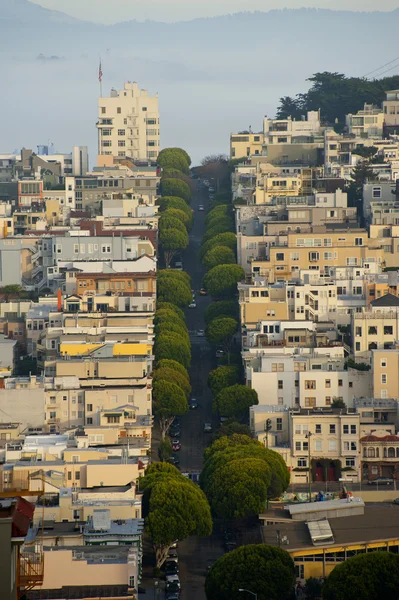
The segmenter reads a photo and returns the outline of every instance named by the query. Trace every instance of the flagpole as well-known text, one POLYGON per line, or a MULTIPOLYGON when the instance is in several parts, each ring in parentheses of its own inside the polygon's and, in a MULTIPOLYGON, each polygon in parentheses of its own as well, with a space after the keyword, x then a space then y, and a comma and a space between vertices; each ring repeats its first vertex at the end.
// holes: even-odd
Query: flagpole
POLYGON ((103 76, 102 70, 101 57, 99 57, 99 76, 100 92, 100 97, 102 97, 103 96, 102 91, 102 74, 103 76))

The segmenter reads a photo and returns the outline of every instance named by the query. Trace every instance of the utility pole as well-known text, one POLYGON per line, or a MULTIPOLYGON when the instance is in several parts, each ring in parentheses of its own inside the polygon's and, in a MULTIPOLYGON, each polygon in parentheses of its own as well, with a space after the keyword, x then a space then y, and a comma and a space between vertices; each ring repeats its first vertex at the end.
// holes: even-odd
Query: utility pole
POLYGON ((308 431, 308 432, 305 437, 308 441, 308 501, 311 502, 311 440, 312 432, 308 431))

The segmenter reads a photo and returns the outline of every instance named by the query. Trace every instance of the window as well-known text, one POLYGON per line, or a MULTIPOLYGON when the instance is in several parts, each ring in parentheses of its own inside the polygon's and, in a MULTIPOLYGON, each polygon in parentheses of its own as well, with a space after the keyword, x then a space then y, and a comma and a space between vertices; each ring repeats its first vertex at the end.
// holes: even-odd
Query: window
POLYGON ((356 342, 355 345, 355 349, 356 351, 360 351, 360 346, 361 346, 360 342, 356 342))
POLYGON ((362 246, 363 244, 363 238, 355 238, 355 246, 362 246))
POLYGON ((393 326, 384 326, 384 335, 393 335, 393 326))
POLYGON ((336 432, 336 425, 334 424, 330 424, 329 427, 329 433, 331 434, 335 434, 336 432))
POLYGON ((147 111, 147 107, 142 107, 142 111, 146 112, 147 111))
POLYGON ((277 418, 276 421, 276 427, 277 431, 282 431, 283 427, 282 418, 277 418))
POLYGON ((68 479, 69 481, 72 480, 72 472, 70 471, 68 471, 68 479))
POLYGON ((276 253, 276 260, 279 261, 284 261, 285 257, 284 253, 276 253))
POLYGON ((344 424, 343 427, 343 433, 345 434, 349 434, 349 426, 348 424, 344 424))
POLYGON ((333 258, 333 256, 332 252, 324 252, 324 260, 332 260, 333 258))
POLYGON ((305 442, 303 442, 302 447, 303 451, 308 451, 309 449, 309 442, 307 441, 305 442))
POLYGON ((357 443, 355 442, 350 442, 350 450, 353 451, 357 451, 357 443))
POLYGON ((382 359, 381 360, 381 367, 386 367, 387 365, 387 360, 388 359, 384 358, 382 359))
POLYGON ((336 440, 329 440, 328 443, 328 450, 329 452, 333 452, 337 450, 337 444, 336 440))
POLYGON ((326 388, 330 388, 331 386, 331 381, 330 379, 326 379, 325 382, 325 386, 326 388))
POLYGON ((300 254, 297 252, 293 252, 295 253, 291 253, 291 260, 294 261, 299 261, 300 257, 300 254))
POLYGON ((386 373, 382 373, 381 376, 381 384, 387 384, 387 375, 386 373))
POLYGON ((314 450, 319 452, 322 451, 322 440, 315 440, 314 443, 314 450))
POLYGON ((118 135, 120 136, 124 136, 125 134, 125 129, 118 129, 118 135))
POLYGON ((347 266, 356 266, 358 261, 359 260, 355 257, 348 257, 346 262, 347 266))
POLYGON ((101 248, 101 252, 104 253, 110 254, 111 252, 111 246, 107 245, 102 245, 101 248))
POLYGON ((354 435, 356 434, 357 428, 355 424, 352 424, 350 427, 351 430, 351 434, 354 435))
POLYGON ((372 190, 372 198, 381 198, 382 192, 382 188, 380 187, 373 187, 372 190))
POLYGON ((130 575, 129 578, 129 586, 130 588, 134 588, 135 586, 135 577, 132 575, 130 575))
POLYGON ((360 336, 362 336, 362 327, 356 327, 355 330, 355 335, 359 337, 360 336))
POLYGON ((101 114, 105 114, 106 112, 106 107, 101 107, 101 114))
POLYGON ((117 107, 117 114, 121 114, 121 107, 117 107))
POLYGON ((93 424, 93 420, 90 416, 88 419, 87 417, 87 425, 91 425, 93 424))
POLYGON ((305 407, 315 407, 316 405, 316 398, 314 397, 305 397, 305 407))
POLYGON ((88 412, 92 412, 93 410, 93 405, 91 404, 87 404, 87 410, 88 412))
POLYGON ((320 424, 316 424, 315 427, 315 433, 321 434, 322 432, 322 425, 320 424))
POLYGON ((368 330, 368 334, 371 335, 377 335, 377 327, 375 326, 369 326, 368 330))
POLYGON ((119 140, 118 143, 118 147, 125 147, 125 140, 119 140))
POLYGON ((305 389, 316 389, 316 381, 314 380, 305 380, 305 389))
POLYGON ((295 443, 295 447, 296 451, 301 451, 301 443, 302 442, 298 441, 295 443))
POLYGON ((305 458, 299 458, 297 461, 297 466, 300 467, 307 467, 307 459, 305 458))
POLYGON ((347 458, 346 461, 346 467, 355 467, 355 458, 347 458))
POLYGON ((108 416, 107 418, 107 422, 108 424, 113 423, 120 423, 120 417, 118 416, 108 416))
POLYGON ((283 380, 278 380, 278 389, 283 389, 283 380))
POLYGON ((309 255, 309 261, 313 262, 321 260, 320 259, 320 253, 318 252, 310 252, 309 255))

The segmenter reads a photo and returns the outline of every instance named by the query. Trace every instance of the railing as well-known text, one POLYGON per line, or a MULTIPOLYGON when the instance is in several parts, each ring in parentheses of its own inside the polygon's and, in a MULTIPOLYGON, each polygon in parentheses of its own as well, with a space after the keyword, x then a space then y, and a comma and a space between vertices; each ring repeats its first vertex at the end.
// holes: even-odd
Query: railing
POLYGON ((19 561, 18 587, 27 591, 43 583, 44 575, 44 556, 43 551, 41 549, 32 552, 24 551, 20 554, 19 561))

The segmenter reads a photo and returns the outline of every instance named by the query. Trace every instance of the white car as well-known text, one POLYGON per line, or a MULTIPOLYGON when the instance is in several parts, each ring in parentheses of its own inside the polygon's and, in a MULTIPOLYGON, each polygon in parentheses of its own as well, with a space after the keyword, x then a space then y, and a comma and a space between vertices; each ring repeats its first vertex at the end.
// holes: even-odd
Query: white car
POLYGON ((202 329, 201 329, 197 331, 197 336, 200 337, 204 337, 205 335, 205 331, 202 329))
POLYGON ((183 263, 180 261, 176 261, 175 264, 174 268, 177 270, 178 270, 182 271, 183 269, 183 263))
POLYGON ((193 309, 196 308, 197 305, 195 300, 193 298, 193 301, 189 304, 189 308, 193 309))
POLYGON ((199 205, 198 210, 200 211, 204 211, 204 206, 203 205, 199 205))

